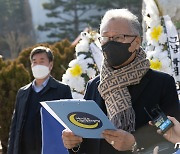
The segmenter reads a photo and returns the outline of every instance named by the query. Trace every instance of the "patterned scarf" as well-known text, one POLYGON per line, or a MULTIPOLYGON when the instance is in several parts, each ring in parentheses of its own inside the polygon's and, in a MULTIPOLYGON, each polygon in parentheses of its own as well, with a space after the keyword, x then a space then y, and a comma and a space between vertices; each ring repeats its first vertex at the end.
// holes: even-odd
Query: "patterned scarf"
POLYGON ((150 63, 149 65, 149 60, 146 59, 146 54, 141 50, 140 50, 136 52, 136 56, 134 60, 129 64, 119 69, 115 70, 108 66, 107 62, 104 58, 104 62, 101 69, 102 69, 100 75, 100 83, 98 87, 98 91, 100 92, 101 97, 105 100, 105 104, 107 109, 108 116, 109 118, 112 122, 118 129, 122 129, 129 132, 135 131, 135 113, 132 107, 131 97, 129 92, 127 86, 132 85, 139 84, 141 79, 146 73, 149 69, 150 63))

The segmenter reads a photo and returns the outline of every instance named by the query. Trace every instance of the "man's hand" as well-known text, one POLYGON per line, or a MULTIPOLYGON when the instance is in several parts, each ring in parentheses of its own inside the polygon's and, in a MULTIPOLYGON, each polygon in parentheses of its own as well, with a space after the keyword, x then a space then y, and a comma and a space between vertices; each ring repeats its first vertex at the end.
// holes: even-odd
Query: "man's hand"
MULTIPOLYGON (((167 116, 169 120, 171 120, 173 122, 174 126, 173 126, 163 134, 161 133, 163 132, 159 129, 158 128, 157 133, 164 135, 163 136, 164 138, 171 142, 175 144, 175 143, 180 142, 180 123, 173 117, 167 116)), ((149 123, 151 125, 153 125, 151 120, 149 123)))
MULTIPOLYGON (((175 144, 175 143, 180 142, 180 123, 173 117, 168 116, 168 120, 169 119, 173 122, 174 126, 171 127, 168 131, 163 134, 163 137, 169 141, 175 144)), ((158 133, 161 133, 160 129, 159 131, 158 129, 158 133)))
POLYGON ((82 142, 82 138, 78 136, 74 135, 75 134, 71 131, 66 129, 64 130, 63 130, 62 134, 62 138, 64 146, 68 149, 71 149, 75 147, 82 142))
POLYGON ((102 135, 108 143, 112 145, 116 150, 121 151, 132 150, 132 146, 134 145, 135 141, 135 139, 133 135, 123 130, 119 129, 120 130, 107 130, 103 131, 103 134, 102 135))
POLYGON ((157 146, 156 146, 153 151, 153 154, 158 154, 159 147, 157 146))

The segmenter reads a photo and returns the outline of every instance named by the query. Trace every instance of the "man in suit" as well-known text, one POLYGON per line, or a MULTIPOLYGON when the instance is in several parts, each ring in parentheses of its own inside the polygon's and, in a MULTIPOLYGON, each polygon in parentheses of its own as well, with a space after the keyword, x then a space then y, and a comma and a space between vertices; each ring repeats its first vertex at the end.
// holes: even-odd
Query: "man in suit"
POLYGON ((40 154, 42 145, 41 137, 42 135, 41 131, 41 127, 40 108, 41 106, 39 102, 44 101, 56 100, 61 99, 68 99, 72 98, 71 92, 69 86, 63 84, 52 77, 50 73, 53 67, 53 55, 50 49, 42 46, 38 46, 32 50, 30 55, 31 67, 33 75, 35 79, 27 85, 19 89, 16 99, 16 104, 15 109, 13 115, 10 131, 8 150, 8 154, 40 154))
POLYGON ((162 141, 164 137, 158 136, 153 128, 148 125, 148 121, 151 120, 145 110, 152 111, 158 104, 165 114, 174 116, 178 118, 179 114, 179 103, 174 79, 170 75, 151 70, 150 67, 149 60, 146 59, 146 55, 140 46, 141 42, 140 31, 140 24, 138 21, 136 16, 126 9, 114 9, 106 12, 101 22, 100 29, 100 35, 101 33, 100 42, 102 47, 104 58, 100 75, 88 83, 85 98, 94 100, 104 112, 115 126, 118 130, 105 130, 102 135, 104 139, 85 139, 75 135, 74 133, 64 129, 62 137, 64 145, 69 151, 70 153, 103 154, 136 153, 140 150, 147 150, 151 145, 156 144, 162 141))

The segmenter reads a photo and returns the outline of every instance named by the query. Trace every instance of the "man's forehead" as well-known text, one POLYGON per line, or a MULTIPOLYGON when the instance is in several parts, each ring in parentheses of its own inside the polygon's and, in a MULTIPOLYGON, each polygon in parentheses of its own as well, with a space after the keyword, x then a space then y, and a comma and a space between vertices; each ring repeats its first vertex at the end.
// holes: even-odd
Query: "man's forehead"
POLYGON ((36 58, 44 59, 48 58, 46 53, 42 52, 44 53, 37 53, 33 55, 32 59, 38 59, 36 58))
POLYGON ((128 31, 130 34, 131 30, 128 20, 120 18, 114 18, 112 19, 111 19, 103 25, 102 30, 101 28, 101 33, 104 34, 109 32, 118 33, 123 33, 121 34, 125 33, 125 35, 128 31))

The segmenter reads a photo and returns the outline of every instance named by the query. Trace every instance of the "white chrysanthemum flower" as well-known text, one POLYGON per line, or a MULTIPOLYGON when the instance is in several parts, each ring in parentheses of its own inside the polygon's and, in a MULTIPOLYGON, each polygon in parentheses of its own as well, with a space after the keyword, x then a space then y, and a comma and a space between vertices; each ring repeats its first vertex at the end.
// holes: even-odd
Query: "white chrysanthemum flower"
POLYGON ((159 45, 157 41, 153 39, 152 40, 151 34, 152 30, 153 29, 149 28, 146 33, 147 45, 159 46, 157 45, 159 45))
POLYGON ((167 57, 161 60, 162 66, 162 67, 160 71, 165 72, 169 74, 172 74, 171 64, 171 60, 167 57))
POLYGON ((168 52, 169 51, 165 50, 164 51, 163 50, 159 56, 160 59, 168 58, 168 52))
MULTIPOLYGON (((155 51, 147 51, 146 56, 147 54, 147 59, 154 60, 163 61, 161 60, 165 59, 168 60, 165 58, 168 58, 168 54, 167 51, 158 52, 160 51, 156 50, 153 50, 155 51)), ((169 63, 169 59, 167 62, 169 63)))
POLYGON ((87 64, 86 60, 79 60, 78 64, 79 63, 80 66, 81 64, 82 72, 85 73, 88 68, 88 62, 87 64))
POLYGON ((73 77, 70 75, 71 76, 69 81, 68 84, 72 90, 73 89, 75 88, 74 85, 73 80, 74 82, 75 77, 73 77))
POLYGON ((69 75, 67 74, 63 74, 62 78, 62 82, 70 86, 69 81, 71 79, 69 75))
POLYGON ((156 16, 156 17, 151 18, 147 18, 146 21, 148 27, 155 27, 160 24, 160 18, 156 16))
POLYGON ((81 32, 81 36, 80 34, 81 39, 88 42, 88 44, 91 37, 89 33, 85 32, 81 32))
POLYGON ((167 73, 171 75, 172 75, 173 72, 172 71, 171 67, 163 67, 160 71, 167 73))
POLYGON ((156 54, 154 52, 156 51, 147 51, 146 54, 147 59, 152 59, 154 54, 156 54))
POLYGON ((82 73, 85 73, 88 67, 88 64, 86 60, 84 59, 81 59, 82 58, 83 58, 83 56, 82 54, 80 59, 79 59, 80 58, 72 60, 69 64, 69 67, 71 67, 67 69, 69 70, 69 69, 74 67, 78 65, 80 68, 78 69, 81 69, 82 73))
POLYGON ((76 54, 80 52, 88 52, 89 50, 89 42, 85 40, 81 40, 76 46, 75 48, 76 54))
POLYGON ((81 93, 73 92, 72 91, 72 95, 73 99, 83 99, 83 95, 81 93))
POLYGON ((81 54, 77 56, 77 60, 80 61, 81 60, 85 60, 86 56, 85 54, 81 54))
POLYGON ((161 59, 159 58, 161 53, 162 52, 159 52, 155 50, 154 55, 153 53, 153 58, 157 59, 161 59))
POLYGON ((75 65, 79 65, 81 68, 83 73, 85 73, 86 69, 88 68, 88 64, 86 60, 84 59, 85 55, 81 54, 82 55, 78 56, 79 58, 73 60, 69 63, 69 67, 73 68, 75 65))
POLYGON ((150 32, 151 34, 151 28, 148 28, 146 32, 146 39, 148 44, 151 44, 149 43, 152 39, 151 38, 150 32))
POLYGON ((92 58, 88 58, 84 59, 86 60, 88 64, 94 64, 94 62, 92 58))
POLYGON ((152 51, 149 51, 145 54, 147 54, 147 58, 151 60, 156 61, 157 60, 161 62, 162 68, 169 67, 171 62, 172 61, 168 61, 170 60, 168 57, 168 52, 166 51, 161 51, 163 52, 156 50, 152 51))
POLYGON ((96 73, 96 72, 97 71, 92 68, 88 68, 87 70, 87 74, 90 79, 95 77, 96 73))
POLYGON ((145 52, 152 51, 153 51, 155 47, 151 45, 146 45, 145 48, 145 52))
POLYGON ((153 52, 152 50, 150 57, 151 55, 151 59, 158 59, 160 62, 162 55, 161 57, 162 53, 155 50, 153 52))
POLYGON ((158 42, 154 40, 151 40, 149 41, 150 45, 155 46, 155 47, 159 45, 159 43, 158 42))
POLYGON ((171 63, 171 60, 167 57, 162 58, 164 59, 160 59, 159 57, 155 57, 155 55, 152 60, 150 60, 152 70, 153 69, 155 69, 160 71, 165 72, 170 74, 171 73, 169 68, 172 68, 170 67, 171 63))
POLYGON ((70 69, 69 67, 66 71, 66 74, 69 79, 73 78, 72 77, 72 76, 69 70, 70 69))
POLYGON ((171 66, 171 62, 170 58, 166 57, 165 57, 162 59, 161 60, 163 68, 170 67, 171 66))
POLYGON ((76 90, 77 92, 81 92, 85 90, 85 82, 84 78, 80 76, 81 77, 76 77, 72 78, 70 82, 71 88, 76 90))
MULTIPOLYGON (((168 66, 170 63, 168 56, 168 54, 165 50, 165 53, 164 51, 160 52, 158 51, 154 51, 153 53, 152 51, 151 58, 152 59, 157 59, 162 62, 162 60, 165 60, 163 59, 168 60, 165 62, 169 63, 168 66)), ((164 64, 164 61, 163 62, 164 64)))
POLYGON ((164 33, 162 33, 159 38, 159 43, 161 44, 165 44, 167 41, 167 35, 164 33))
POLYGON ((161 45, 157 46, 156 46, 154 50, 157 52, 162 52, 163 50, 163 46, 161 45))
POLYGON ((149 44, 156 46, 157 46, 159 42, 161 44, 165 44, 165 43, 167 40, 167 36, 163 31, 163 26, 159 25, 158 26, 150 28, 147 30, 146 35, 148 43, 149 44))
POLYGON ((78 61, 77 59, 72 59, 74 60, 71 60, 68 66, 71 67, 72 67, 79 62, 78 61))

